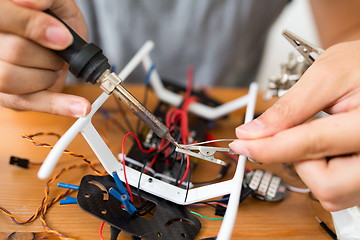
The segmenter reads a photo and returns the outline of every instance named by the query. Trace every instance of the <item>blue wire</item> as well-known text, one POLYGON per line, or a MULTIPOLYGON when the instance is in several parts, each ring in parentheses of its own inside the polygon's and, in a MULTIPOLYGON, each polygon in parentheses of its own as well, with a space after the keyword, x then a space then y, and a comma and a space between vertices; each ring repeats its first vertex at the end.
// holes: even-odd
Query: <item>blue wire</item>
POLYGON ((60 200, 60 205, 72 204, 76 204, 77 202, 77 198, 72 197, 68 196, 67 195, 65 200, 60 200))
POLYGON ((116 66, 115 65, 111 65, 110 70, 112 72, 116 72, 116 66))
POLYGON ((108 120, 110 119, 110 116, 107 110, 101 107, 99 110, 99 111, 107 121, 108 120))
POLYGON ((75 190, 79 190, 79 186, 77 185, 70 184, 59 182, 58 185, 58 187, 69 189, 75 190))
POLYGON ((224 198, 215 200, 216 202, 220 202, 229 200, 229 197, 224 198))
POLYGON ((150 78, 152 73, 155 69, 155 64, 152 64, 146 76, 146 80, 145 81, 146 85, 150 85, 150 78))
POLYGON ((205 219, 212 220, 223 220, 223 218, 216 218, 210 217, 206 217, 198 213, 193 211, 188 211, 191 213, 205 219))

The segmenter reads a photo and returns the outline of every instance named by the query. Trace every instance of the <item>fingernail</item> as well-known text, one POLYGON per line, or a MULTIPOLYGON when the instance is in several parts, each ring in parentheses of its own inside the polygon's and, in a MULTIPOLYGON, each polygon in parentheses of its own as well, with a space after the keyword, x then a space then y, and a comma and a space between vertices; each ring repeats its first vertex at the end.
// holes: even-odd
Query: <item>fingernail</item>
POLYGON ((263 129, 264 127, 264 125, 258 120, 256 119, 251 121, 236 128, 237 136, 239 137, 238 135, 242 136, 243 135, 248 136, 249 134, 249 133, 258 131, 263 129))
POLYGON ((86 116, 86 106, 84 104, 80 103, 76 102, 78 103, 72 103, 69 108, 70 108, 70 110, 74 117, 82 117, 86 116))
POLYGON ((229 146, 232 150, 240 155, 243 155, 249 158, 251 158, 251 155, 248 149, 244 146, 235 142, 233 142, 229 144, 229 146))
POLYGON ((66 47, 72 43, 73 39, 73 38, 69 31, 66 29, 62 27, 55 26, 51 26, 46 29, 46 36, 49 42, 57 46, 58 47, 66 47))

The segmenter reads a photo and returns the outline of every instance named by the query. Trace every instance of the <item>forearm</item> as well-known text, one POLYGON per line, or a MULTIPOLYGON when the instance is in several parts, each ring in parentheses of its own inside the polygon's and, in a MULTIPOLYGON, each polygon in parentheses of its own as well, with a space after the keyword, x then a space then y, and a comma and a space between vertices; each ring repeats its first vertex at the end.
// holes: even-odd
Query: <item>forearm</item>
POLYGON ((356 0, 344 0, 340 1, 336 0, 311 0, 310 2, 312 9, 315 21, 323 48, 327 48, 337 43, 348 41, 356 40, 360 39, 360 1, 356 0))

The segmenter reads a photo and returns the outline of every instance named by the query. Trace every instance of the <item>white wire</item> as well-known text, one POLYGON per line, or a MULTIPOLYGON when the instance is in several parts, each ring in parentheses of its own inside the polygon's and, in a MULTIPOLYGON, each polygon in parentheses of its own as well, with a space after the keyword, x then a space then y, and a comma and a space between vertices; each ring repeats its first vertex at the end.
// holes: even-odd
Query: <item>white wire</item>
POLYGON ((192 144, 184 145, 187 146, 192 146, 201 145, 217 142, 231 142, 237 139, 216 139, 214 140, 207 141, 201 142, 197 142, 192 144))
POLYGON ((288 189, 291 191, 301 193, 309 193, 310 191, 310 189, 308 188, 300 188, 289 185, 285 185, 287 186, 287 190, 288 189))

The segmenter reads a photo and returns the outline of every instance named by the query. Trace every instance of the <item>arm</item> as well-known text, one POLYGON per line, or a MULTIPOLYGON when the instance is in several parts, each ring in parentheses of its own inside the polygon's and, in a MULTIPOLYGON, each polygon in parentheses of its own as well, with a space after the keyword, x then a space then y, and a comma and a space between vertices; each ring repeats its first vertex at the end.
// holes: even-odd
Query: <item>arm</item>
POLYGON ((312 9, 315 21, 323 48, 327 48, 337 43, 346 41, 350 41, 360 39, 360 16, 359 12, 360 8, 360 1, 356 0, 344 0, 340 1, 336 0, 311 0, 310 2, 312 9))
POLYGON ((359 17, 357 13, 357 1, 326 1, 318 0, 316 9, 326 11, 315 17, 318 24, 330 24, 319 31, 324 46, 335 44, 327 49, 314 63, 294 86, 268 110, 257 119, 236 129, 236 134, 239 139, 232 143, 231 147, 234 151, 264 163, 287 162, 292 161, 299 175, 320 201, 324 208, 330 211, 340 210, 360 204, 360 94, 360 40, 338 43, 338 42, 356 39, 359 33, 357 27, 359 17), (326 110, 331 116, 307 122, 314 115, 321 110, 326 110), (321 3, 331 5, 324 8, 320 8, 321 3), (355 6, 343 6, 351 3, 355 6))

